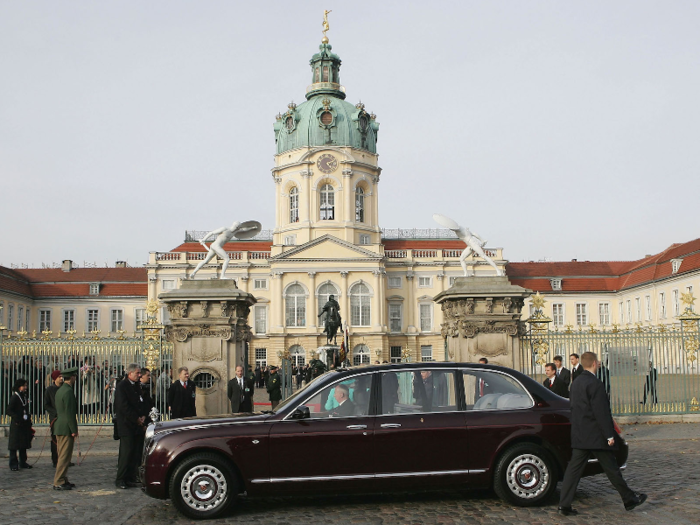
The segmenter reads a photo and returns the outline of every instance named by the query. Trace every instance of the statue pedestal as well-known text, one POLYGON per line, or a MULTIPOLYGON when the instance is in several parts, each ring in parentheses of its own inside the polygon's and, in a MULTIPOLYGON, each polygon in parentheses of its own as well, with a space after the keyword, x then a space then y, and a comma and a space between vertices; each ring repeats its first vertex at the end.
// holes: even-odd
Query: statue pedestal
POLYGON ((524 299, 531 295, 532 291, 512 284, 505 275, 484 277, 465 277, 457 278, 453 286, 435 297, 434 301, 442 305, 443 316, 444 320, 441 331, 442 335, 447 338, 447 344, 449 359, 458 362, 476 362, 484 356, 491 363, 518 369, 520 353, 520 336, 525 333, 525 323, 520 320, 524 299))
POLYGON ((334 361, 334 357, 337 352, 339 352, 340 346, 338 345, 333 345, 327 344, 318 347, 316 351, 318 356, 317 358, 323 362, 326 366, 327 370, 329 370, 334 361))
POLYGON ((256 302, 254 296, 237 288, 234 280, 185 280, 179 289, 165 292, 159 295, 159 299, 167 306, 170 316, 170 325, 166 326, 165 335, 174 344, 173 363, 173 379, 177 379, 177 368, 187 367, 192 381, 197 385, 197 416, 230 413, 230 404, 226 396, 228 380, 235 376, 235 368, 238 364, 245 366, 245 349, 252 336, 247 320, 251 306, 256 302))

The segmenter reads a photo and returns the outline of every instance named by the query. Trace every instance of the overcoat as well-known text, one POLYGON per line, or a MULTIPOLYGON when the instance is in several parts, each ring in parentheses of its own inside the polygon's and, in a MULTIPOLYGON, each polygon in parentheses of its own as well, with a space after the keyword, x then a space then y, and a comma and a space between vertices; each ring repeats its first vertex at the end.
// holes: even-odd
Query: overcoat
POLYGON ((569 390, 564 382, 559 378, 555 374, 553 386, 551 383, 549 378, 547 378, 543 381, 543 385, 551 391, 556 394, 560 396, 565 398, 569 398, 569 390))
POLYGON ((138 435, 142 430, 142 426, 138 424, 138 420, 142 415, 143 407, 140 382, 136 382, 132 383, 128 378, 124 378, 116 385, 114 402, 115 408, 115 414, 117 422, 117 429, 119 437, 132 436, 138 435))
POLYGON ((194 384, 191 380, 187 381, 187 386, 184 388, 180 381, 176 380, 171 385, 168 392, 168 404, 171 408, 171 414, 172 418, 183 418, 196 416, 196 404, 195 402, 196 388, 194 384))
POLYGON ((77 416, 78 411, 77 400, 73 388, 66 382, 57 390, 55 398, 55 402, 57 418, 53 428, 55 436, 68 436, 78 433, 77 416))
POLYGON ((8 447, 8 450, 21 450, 30 449, 33 435, 32 430, 32 424, 30 412, 30 406, 27 395, 22 393, 14 392, 12 395, 8 404, 8 413, 11 417, 8 447))
POLYGON ((584 370, 572 384, 570 391, 571 411, 571 446, 575 449, 602 450, 614 450, 618 448, 617 439, 614 446, 610 447, 607 443, 608 438, 616 436, 608 398, 603 385, 591 372, 584 370))

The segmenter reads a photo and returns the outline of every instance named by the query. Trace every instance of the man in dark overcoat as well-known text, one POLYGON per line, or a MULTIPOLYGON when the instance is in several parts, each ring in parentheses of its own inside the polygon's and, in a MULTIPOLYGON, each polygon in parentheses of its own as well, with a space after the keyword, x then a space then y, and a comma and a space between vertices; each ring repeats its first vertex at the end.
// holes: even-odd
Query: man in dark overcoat
POLYGON ((570 362, 572 366, 571 375, 571 384, 584 372, 584 368, 580 362, 580 356, 576 353, 570 354, 570 362))
POLYGON ((178 369, 178 379, 172 383, 168 391, 168 405, 173 419, 196 416, 196 388, 193 382, 189 378, 189 372, 187 367, 182 367, 178 369))
POLYGON ((569 392, 568 388, 562 379, 557 376, 556 371, 556 365, 553 363, 549 363, 545 365, 545 372, 546 378, 543 382, 544 386, 554 393, 562 397, 567 398, 569 397, 569 392))
POLYGON ((10 453, 9 458, 10 469, 17 472, 20 468, 29 469, 33 467, 27 463, 27 449, 31 449, 31 442, 33 437, 30 404, 27 393, 28 385, 25 379, 21 378, 16 380, 13 386, 13 391, 7 407, 7 413, 11 418, 9 432, 8 449, 10 453))
POLYGON ((570 392, 571 408, 571 434, 572 456, 565 473, 560 494, 559 513, 563 515, 574 515, 578 513, 571 506, 578 483, 590 457, 595 457, 611 482, 622 498, 626 510, 631 510, 644 502, 648 496, 633 492, 628 486, 619 469, 614 452, 619 446, 615 440, 620 438, 616 434, 607 396, 603 385, 595 376, 599 364, 596 355, 591 352, 585 352, 581 359, 584 370, 572 384, 570 392))
POLYGON ((243 369, 243 365, 238 365, 235 370, 235 377, 228 382, 227 392, 227 396, 230 401, 232 413, 248 412, 252 412, 253 408, 252 398, 254 391, 254 381, 249 377, 244 377, 243 369))
POLYGON ((277 406, 282 398, 281 389, 281 382, 279 374, 277 372, 278 368, 275 366, 271 366, 266 388, 268 393, 271 404, 271 409, 274 410, 277 406))
POLYGON ((138 446, 142 441, 141 434, 145 433, 143 410, 143 404, 140 385, 141 367, 135 363, 130 363, 127 368, 127 377, 118 383, 115 390, 115 398, 114 402, 116 418, 118 422, 117 428, 120 442, 119 455, 115 485, 122 489, 139 486, 137 474, 143 448, 138 446))
POLYGON ((571 374, 569 370, 563 366, 563 360, 562 356, 556 356, 552 359, 556 366, 556 373, 557 377, 563 381, 568 389, 570 385, 571 381, 571 374))

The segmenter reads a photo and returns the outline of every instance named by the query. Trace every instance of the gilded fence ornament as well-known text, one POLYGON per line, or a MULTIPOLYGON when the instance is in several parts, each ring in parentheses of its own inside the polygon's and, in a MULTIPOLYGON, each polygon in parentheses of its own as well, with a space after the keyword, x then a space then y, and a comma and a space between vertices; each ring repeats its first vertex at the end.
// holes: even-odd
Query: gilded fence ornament
POLYGON ((97 329, 95 329, 89 332, 92 334, 92 339, 95 340, 99 340, 101 332, 101 330, 97 329))
POLYGON ((125 339, 124 334, 127 333, 123 330, 117 330, 117 333, 120 335, 116 338, 119 340, 123 340, 125 339))
POLYGON ((681 294, 681 299, 685 307, 683 313, 678 318, 681 324, 680 326, 683 342, 683 347, 686 353, 686 358, 691 365, 698 359, 696 354, 700 348, 700 316, 694 312, 694 306, 695 299, 691 291, 681 294))
POLYGON ((21 330, 16 333, 16 336, 17 334, 19 340, 22 341, 26 340, 27 331, 23 330, 21 330))
POLYGON ((690 405, 690 411, 695 412, 696 412, 700 411, 700 404, 698 401, 697 397, 693 397, 691 400, 690 405))
POLYGON ((37 337, 37 333, 36 330, 33 330, 32 332, 32 336, 30 336, 34 339, 38 338, 37 337))
POLYGON ((589 332, 592 333, 597 333, 600 331, 596 329, 596 327, 595 323, 591 323, 590 325, 589 323, 589 332))
POLYGON ((76 330, 72 329, 71 329, 67 331, 66 330, 67 339, 71 341, 75 339, 76 330))
POLYGON ((548 362, 549 344, 545 336, 549 330, 549 324, 553 321, 545 315, 543 311, 546 301, 544 297, 538 292, 532 299, 532 304, 534 308, 534 312, 526 322, 530 324, 531 333, 533 334, 532 347, 536 364, 542 366, 548 362))
POLYGON ((54 333, 50 330, 44 330, 40 333, 42 333, 42 340, 47 341, 51 338, 49 337, 54 333))

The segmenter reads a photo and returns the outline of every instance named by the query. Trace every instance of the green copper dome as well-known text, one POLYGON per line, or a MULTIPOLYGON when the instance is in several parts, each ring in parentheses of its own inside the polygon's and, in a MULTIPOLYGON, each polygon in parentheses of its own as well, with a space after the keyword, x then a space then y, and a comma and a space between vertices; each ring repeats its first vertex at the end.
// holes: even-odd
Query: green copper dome
POLYGON ((327 43, 322 43, 310 62, 312 70, 312 84, 307 88, 306 101, 298 105, 291 103, 284 114, 278 114, 274 126, 277 154, 302 147, 347 146, 376 153, 376 144, 379 126, 374 115, 366 112, 362 103, 355 105, 345 101, 345 91, 339 82, 340 58, 331 51, 332 47, 327 43))

